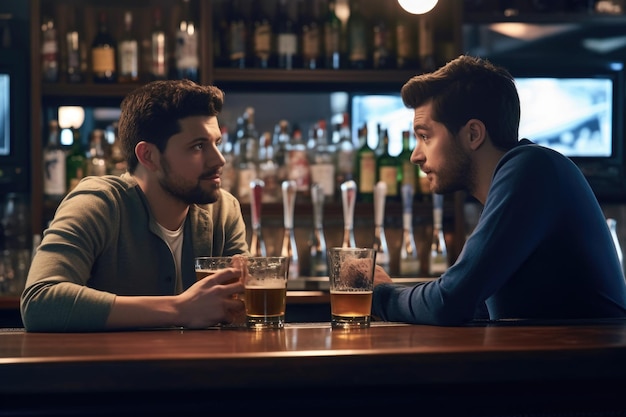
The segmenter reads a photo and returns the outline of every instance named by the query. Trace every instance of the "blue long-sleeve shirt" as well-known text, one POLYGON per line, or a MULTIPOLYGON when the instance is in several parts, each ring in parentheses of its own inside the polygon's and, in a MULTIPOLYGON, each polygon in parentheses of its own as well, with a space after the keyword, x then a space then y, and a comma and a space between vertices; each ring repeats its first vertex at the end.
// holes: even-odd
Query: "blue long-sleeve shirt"
POLYGON ((497 165, 489 192, 480 219, 455 263, 439 279, 411 287, 393 284, 382 284, 375 287, 372 313, 384 320, 437 325, 458 325, 470 322, 481 305, 486 305, 491 320, 512 319, 585 319, 626 317, 626 285, 620 263, 602 210, 584 176, 572 161, 559 153, 525 140, 505 154, 497 165))

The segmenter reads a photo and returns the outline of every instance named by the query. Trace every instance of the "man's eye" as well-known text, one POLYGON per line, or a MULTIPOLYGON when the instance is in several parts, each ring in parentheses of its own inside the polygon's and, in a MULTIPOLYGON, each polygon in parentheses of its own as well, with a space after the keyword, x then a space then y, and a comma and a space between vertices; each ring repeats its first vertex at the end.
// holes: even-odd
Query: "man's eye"
POLYGON ((194 149, 198 150, 202 150, 204 146, 202 143, 199 143, 194 145, 194 149))

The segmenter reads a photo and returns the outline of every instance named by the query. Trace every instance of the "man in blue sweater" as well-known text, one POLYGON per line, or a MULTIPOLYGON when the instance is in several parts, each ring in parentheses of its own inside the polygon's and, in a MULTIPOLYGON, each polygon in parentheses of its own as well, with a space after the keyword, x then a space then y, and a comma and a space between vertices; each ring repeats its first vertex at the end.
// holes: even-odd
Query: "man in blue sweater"
POLYGON ((436 325, 460 325, 470 323, 485 305, 491 320, 540 319, 555 320, 621 318, 626 317, 626 286, 621 266, 600 205, 582 173, 570 159, 553 150, 537 145, 526 139, 518 140, 520 103, 514 80, 507 70, 475 57, 461 56, 434 72, 413 77, 403 86, 401 93, 404 104, 414 110, 414 130, 417 142, 410 159, 427 175, 432 192, 442 194, 465 190, 484 206, 478 223, 455 263, 436 280, 411 287, 393 284, 381 269, 376 272, 372 314, 384 320, 436 325))

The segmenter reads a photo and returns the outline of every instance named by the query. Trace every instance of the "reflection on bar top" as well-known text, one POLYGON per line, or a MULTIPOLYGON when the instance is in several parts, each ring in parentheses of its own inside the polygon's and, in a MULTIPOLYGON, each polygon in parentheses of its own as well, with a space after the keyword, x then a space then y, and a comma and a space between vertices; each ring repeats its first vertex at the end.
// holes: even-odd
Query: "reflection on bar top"
MULTIPOLYGON (((329 290, 329 283, 327 275, 322 277, 301 277, 288 280, 287 287, 288 290, 329 290)), ((411 278, 404 277, 400 278, 391 278, 394 283, 410 285, 421 282, 428 282, 436 279, 436 277, 419 277, 411 278)))

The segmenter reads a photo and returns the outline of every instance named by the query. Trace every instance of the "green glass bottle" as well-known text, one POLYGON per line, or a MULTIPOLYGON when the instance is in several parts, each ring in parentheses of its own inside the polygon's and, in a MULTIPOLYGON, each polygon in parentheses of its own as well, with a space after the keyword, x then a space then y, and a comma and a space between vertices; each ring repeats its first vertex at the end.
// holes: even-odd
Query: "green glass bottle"
POLYGON ((398 157, 401 168, 400 176, 401 174, 401 186, 410 185, 416 199, 421 199, 421 189, 419 186, 419 167, 411 162, 410 158, 412 153, 411 146, 411 137, 409 129, 402 132, 402 149, 398 157))
POLYGON ((73 128, 73 142, 72 147, 66 159, 67 181, 67 191, 69 192, 73 190, 83 177, 84 178, 87 174, 87 160, 83 146, 80 139, 80 135, 78 129, 73 128))
POLYGON ((376 162, 377 168, 377 176, 376 181, 384 181, 387 185, 387 200, 399 200, 400 193, 399 192, 400 164, 397 157, 393 156, 389 153, 389 140, 388 129, 383 129, 382 138, 384 147, 384 151, 378 158, 376 162))
POLYGON ((356 155, 356 173, 357 193, 357 198, 361 201, 372 202, 374 189, 376 181, 376 156, 374 150, 368 145, 368 131, 367 124, 364 124, 362 128, 359 131, 359 140, 360 146, 356 155))

